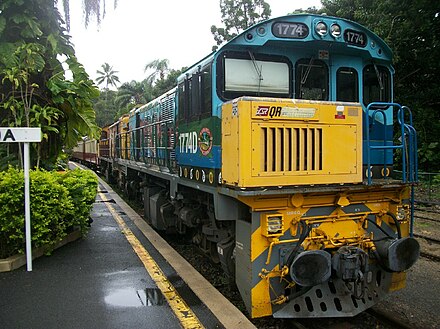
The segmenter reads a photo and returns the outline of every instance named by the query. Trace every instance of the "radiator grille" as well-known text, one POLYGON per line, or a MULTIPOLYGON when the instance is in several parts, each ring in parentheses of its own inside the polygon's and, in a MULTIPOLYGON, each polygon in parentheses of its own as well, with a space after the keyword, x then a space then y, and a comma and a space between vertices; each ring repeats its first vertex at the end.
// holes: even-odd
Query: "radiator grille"
POLYGON ((298 127, 260 127, 260 139, 261 163, 260 170, 267 173, 272 172, 287 172, 310 171, 318 171, 322 170, 322 145, 323 135, 322 128, 298 127))

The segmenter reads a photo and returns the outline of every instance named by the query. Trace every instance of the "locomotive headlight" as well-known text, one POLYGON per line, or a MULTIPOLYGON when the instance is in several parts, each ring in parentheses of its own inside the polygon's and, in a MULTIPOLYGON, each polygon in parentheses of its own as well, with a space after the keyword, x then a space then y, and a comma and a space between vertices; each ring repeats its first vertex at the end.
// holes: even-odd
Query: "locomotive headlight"
POLYGON ((268 218, 267 229, 269 234, 276 234, 281 232, 282 230, 282 217, 270 217, 268 218))
POLYGON ((338 38, 341 34, 341 27, 337 24, 332 24, 330 28, 330 32, 331 34, 334 38, 338 38))
POLYGON ((262 227, 261 234, 267 237, 274 237, 283 235, 284 230, 284 226, 283 215, 279 213, 273 213, 269 214, 263 214, 262 219, 262 227))
POLYGON ((407 212, 406 212, 405 208, 402 207, 398 207, 396 217, 399 221, 403 221, 407 216, 407 212))
POLYGON ((322 37, 323 36, 327 34, 328 30, 328 29, 327 25, 323 22, 320 22, 316 24, 315 29, 316 33, 322 37))

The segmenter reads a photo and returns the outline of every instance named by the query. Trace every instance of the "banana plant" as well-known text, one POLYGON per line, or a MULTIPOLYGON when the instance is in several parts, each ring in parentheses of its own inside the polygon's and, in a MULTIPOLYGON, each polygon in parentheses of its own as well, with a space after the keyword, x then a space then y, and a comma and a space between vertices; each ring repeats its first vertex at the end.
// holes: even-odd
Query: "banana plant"
MULTIPOLYGON (((53 167, 63 149, 72 148, 82 136, 99 137, 99 129, 95 121, 95 113, 92 106, 92 100, 99 96, 99 91, 82 66, 78 61, 63 22, 56 8, 56 1, 36 0, 1 0, 0 8, 0 125, 23 127, 41 127, 44 141, 35 147, 31 156, 34 165, 39 166, 41 162, 46 167, 53 167)), ((2 148, 8 147, 6 154, 10 155, 14 153, 21 159, 21 147, 2 144, 2 148)))

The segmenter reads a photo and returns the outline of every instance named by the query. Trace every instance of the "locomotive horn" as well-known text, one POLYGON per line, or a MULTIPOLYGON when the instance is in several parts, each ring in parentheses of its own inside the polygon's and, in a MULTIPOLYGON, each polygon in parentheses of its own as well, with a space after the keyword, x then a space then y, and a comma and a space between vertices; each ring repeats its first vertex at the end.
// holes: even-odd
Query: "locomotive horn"
POLYGON ((311 251, 305 251, 296 256, 290 267, 290 275, 293 281, 302 286, 313 286, 321 283, 329 279, 331 274, 331 255, 327 252, 320 250, 315 250, 311 251))
POLYGON ((419 244, 417 240, 411 237, 406 237, 399 239, 390 239, 382 241, 376 242, 376 248, 379 255, 385 266, 391 271, 396 272, 404 271, 408 269, 416 262, 420 255, 420 248, 419 244))

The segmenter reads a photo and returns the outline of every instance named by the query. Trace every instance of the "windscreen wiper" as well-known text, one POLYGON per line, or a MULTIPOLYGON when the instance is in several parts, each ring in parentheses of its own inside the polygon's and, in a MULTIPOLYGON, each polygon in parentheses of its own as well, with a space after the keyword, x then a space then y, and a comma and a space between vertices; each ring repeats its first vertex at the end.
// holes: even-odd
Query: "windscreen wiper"
POLYGON ((258 94, 260 93, 261 83, 262 79, 263 81, 262 70, 262 65, 260 69, 260 67, 258 67, 258 65, 255 59, 254 54, 250 51, 248 51, 250 57, 254 66, 256 72, 258 76, 259 81, 258 84, 258 94))

